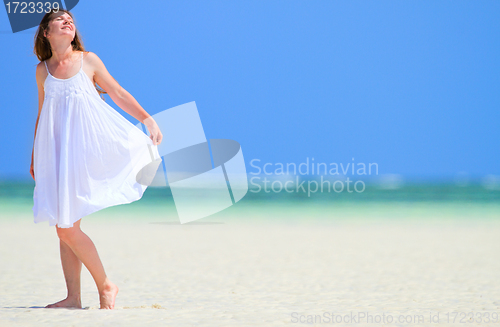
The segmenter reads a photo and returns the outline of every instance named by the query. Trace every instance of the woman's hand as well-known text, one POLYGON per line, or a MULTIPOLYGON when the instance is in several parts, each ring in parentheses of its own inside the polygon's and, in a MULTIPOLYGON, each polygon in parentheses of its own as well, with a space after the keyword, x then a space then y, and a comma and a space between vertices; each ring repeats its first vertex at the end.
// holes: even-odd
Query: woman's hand
POLYGON ((148 128, 150 135, 151 140, 152 140, 154 145, 159 145, 161 142, 163 137, 158 125, 157 124, 154 119, 151 116, 145 119, 144 118, 143 124, 148 128))

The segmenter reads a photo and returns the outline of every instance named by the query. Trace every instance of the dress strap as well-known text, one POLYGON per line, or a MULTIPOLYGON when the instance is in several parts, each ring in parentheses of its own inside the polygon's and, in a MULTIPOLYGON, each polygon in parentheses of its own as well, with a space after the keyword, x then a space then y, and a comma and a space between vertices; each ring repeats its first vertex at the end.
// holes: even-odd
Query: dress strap
POLYGON ((44 62, 48 75, 49 74, 50 76, 50 73, 47 66, 46 61, 45 59, 44 62))

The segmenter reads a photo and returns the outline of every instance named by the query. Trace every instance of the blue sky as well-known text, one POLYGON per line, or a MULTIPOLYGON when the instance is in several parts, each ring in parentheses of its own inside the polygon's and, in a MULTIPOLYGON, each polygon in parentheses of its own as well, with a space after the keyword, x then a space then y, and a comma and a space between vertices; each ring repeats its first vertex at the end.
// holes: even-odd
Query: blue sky
MULTIPOLYGON (((463 173, 479 177, 489 174, 500 175, 500 91, 500 2, 496 1, 196 1, 144 1, 142 6, 136 1, 82 1, 72 10, 86 50, 97 53, 111 74, 151 114, 192 101, 196 102, 207 138, 226 138, 236 140, 241 144, 248 172, 253 171, 249 161, 259 158, 261 163, 301 163, 313 157, 315 162, 340 163, 361 162, 378 164, 380 174, 400 174, 407 177, 444 178, 463 173)), ((0 178, 30 178, 29 169, 38 104, 35 70, 38 60, 33 53, 33 39, 36 28, 14 34, 10 32, 7 14, 4 10, 0 15, 1 74, 0 107, 4 120, 1 136, 0 178)), ((138 121, 123 111, 107 96, 106 101, 134 124, 138 121)))

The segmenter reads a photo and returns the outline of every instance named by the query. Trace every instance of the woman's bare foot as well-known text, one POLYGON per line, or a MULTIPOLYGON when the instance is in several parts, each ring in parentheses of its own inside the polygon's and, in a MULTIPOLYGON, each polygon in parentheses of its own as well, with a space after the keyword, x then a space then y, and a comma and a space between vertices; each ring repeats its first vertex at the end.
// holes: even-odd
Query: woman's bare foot
POLYGON ((45 306, 45 308, 77 308, 81 309, 82 307, 80 298, 67 298, 61 301, 45 306))
POLYGON ((100 292, 100 309, 114 309, 115 302, 116 296, 119 290, 117 286, 108 280, 105 284, 105 285, 102 292, 100 292))

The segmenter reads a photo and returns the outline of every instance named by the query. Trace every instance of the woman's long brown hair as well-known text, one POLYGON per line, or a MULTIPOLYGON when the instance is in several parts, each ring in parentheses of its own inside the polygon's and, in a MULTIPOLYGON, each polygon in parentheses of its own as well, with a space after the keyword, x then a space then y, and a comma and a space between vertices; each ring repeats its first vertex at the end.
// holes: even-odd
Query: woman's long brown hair
MULTIPOLYGON (((34 42, 34 52, 40 61, 46 60, 52 57, 52 52, 50 44, 48 40, 44 35, 44 31, 49 32, 48 27, 49 23, 54 19, 53 14, 57 13, 62 12, 66 13, 74 19, 73 15, 69 11, 62 9, 53 8, 49 12, 45 14, 40 23, 36 32, 34 42)), ((75 24, 75 37, 71 43, 73 51, 85 51, 81 38, 75 24)), ((101 97, 104 100, 103 94, 107 94, 107 92, 103 90, 94 82, 94 86, 101 97)))

